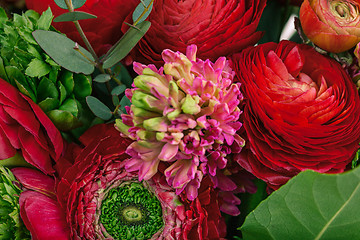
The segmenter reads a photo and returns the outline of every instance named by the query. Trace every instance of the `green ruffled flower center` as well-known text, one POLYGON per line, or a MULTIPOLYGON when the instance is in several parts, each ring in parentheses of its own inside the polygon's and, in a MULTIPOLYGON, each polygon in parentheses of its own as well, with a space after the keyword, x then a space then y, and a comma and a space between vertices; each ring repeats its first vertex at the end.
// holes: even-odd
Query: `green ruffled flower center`
POLYGON ((103 201, 101 207, 101 212, 100 221, 109 235, 115 239, 119 239, 124 240, 129 239, 149 239, 163 227, 164 223, 162 216, 162 207, 160 202, 157 198, 155 194, 148 189, 140 182, 127 182, 116 188, 111 189, 103 201))
POLYGON ((350 2, 336 0, 330 2, 331 10, 335 16, 336 16, 340 19, 337 19, 342 22, 343 21, 347 23, 351 22, 358 17, 359 13, 359 11, 358 6, 353 4, 350 2))

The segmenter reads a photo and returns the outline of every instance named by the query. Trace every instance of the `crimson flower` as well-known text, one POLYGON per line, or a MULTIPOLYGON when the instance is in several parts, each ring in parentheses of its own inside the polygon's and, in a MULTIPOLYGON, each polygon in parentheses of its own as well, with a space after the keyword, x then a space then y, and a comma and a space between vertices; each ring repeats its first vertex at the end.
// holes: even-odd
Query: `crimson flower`
POLYGON ((120 137, 118 132, 110 125, 99 125, 84 134, 79 140, 86 146, 82 149, 70 152, 66 157, 77 156, 72 161, 62 160, 57 167, 61 170, 56 180, 34 169, 22 168, 16 168, 12 171, 19 181, 27 190, 20 195, 20 211, 25 224, 34 238, 41 240, 56 239, 189 239, 220 239, 226 235, 224 220, 220 213, 220 205, 222 200, 219 198, 218 191, 213 188, 209 179, 205 179, 199 190, 199 196, 193 201, 188 201, 185 195, 180 196, 176 195, 175 190, 169 187, 164 176, 159 173, 149 180, 139 182, 136 172, 130 173, 125 170, 124 165, 125 161, 129 156, 125 154, 125 149, 129 144, 129 140, 120 137))
POLYGON ((145 64, 152 63, 160 66, 162 62, 161 54, 164 49, 169 49, 175 51, 185 52, 188 45, 194 44, 198 46, 198 57, 204 59, 209 59, 214 62, 218 57, 228 55, 241 50, 258 42, 263 33, 256 31, 261 15, 266 3, 266 0, 245 0, 241 1, 233 0, 218 1, 202 0, 188 0, 184 1, 170 0, 156 0, 149 18, 152 25, 145 36, 136 47, 136 51, 133 55, 134 60, 145 64))
POLYGON ((63 140, 60 133, 51 121, 41 109, 29 98, 21 93, 6 81, 0 78, 0 159, 7 159, 15 155, 19 151, 27 162, 37 167, 47 174, 51 174, 55 172, 52 161, 59 159, 63 149, 63 140))
POLYGON ((271 187, 276 188, 283 184, 290 178, 303 170, 310 169, 323 173, 339 173, 344 171, 353 158, 354 154, 358 147, 360 132, 360 121, 358 117, 360 113, 360 102, 358 93, 348 74, 344 71, 339 63, 318 53, 309 46, 294 43, 287 41, 283 41, 278 44, 268 43, 247 49, 233 59, 238 78, 243 85, 243 91, 247 100, 244 112, 244 125, 248 139, 247 143, 248 151, 244 151, 237 156, 237 161, 245 168, 259 178, 265 180, 271 187))

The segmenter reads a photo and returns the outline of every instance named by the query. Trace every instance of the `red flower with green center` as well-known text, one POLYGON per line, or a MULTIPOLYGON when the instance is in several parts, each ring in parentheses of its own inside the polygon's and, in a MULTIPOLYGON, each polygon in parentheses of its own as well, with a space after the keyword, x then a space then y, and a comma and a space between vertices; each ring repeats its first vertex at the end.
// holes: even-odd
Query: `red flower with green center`
POLYGON ((67 157, 71 160, 63 159, 57 167, 59 176, 56 180, 34 169, 22 168, 14 168, 13 173, 26 190, 20 194, 20 210, 22 219, 34 238, 39 240, 58 239, 151 239, 219 239, 225 236, 226 230, 225 224, 220 212, 220 206, 222 202, 216 189, 212 185, 210 179, 205 178, 199 190, 199 196, 193 201, 188 201, 185 195, 178 196, 172 188, 167 184, 164 176, 159 173, 152 178, 140 183, 136 172, 130 173, 125 169, 125 161, 129 156, 124 152, 130 140, 122 138, 112 125, 98 125, 85 133, 79 140, 86 146, 82 149, 70 148, 67 157))

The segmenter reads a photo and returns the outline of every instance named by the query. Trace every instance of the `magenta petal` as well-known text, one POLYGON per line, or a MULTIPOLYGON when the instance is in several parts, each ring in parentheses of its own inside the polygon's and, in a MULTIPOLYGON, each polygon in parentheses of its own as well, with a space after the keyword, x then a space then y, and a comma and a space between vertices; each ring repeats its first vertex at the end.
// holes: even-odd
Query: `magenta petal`
POLYGON ((63 150, 63 140, 61 134, 52 122, 42 110, 39 106, 29 99, 27 97, 23 96, 26 100, 27 99, 36 116, 45 129, 48 137, 50 138, 52 146, 53 146, 55 151, 55 155, 54 157, 56 161, 60 156, 63 150))
POLYGON ((38 144, 34 138, 34 136, 29 133, 22 128, 20 128, 19 131, 19 137, 22 147, 21 146, 24 159, 31 164, 34 165, 44 172, 44 173, 49 174, 54 172, 52 165, 51 159, 48 151, 44 149, 38 144))
POLYGON ((169 161, 173 158, 175 157, 175 156, 178 152, 178 145, 173 145, 169 143, 166 143, 163 147, 158 157, 160 160, 165 161, 169 161))
POLYGON ((1 128, 0 129, 0 158, 1 160, 11 158, 9 157, 13 157, 16 153, 16 150, 10 143, 8 139, 4 133, 3 132, 1 128))
POLYGON ((56 201, 40 193, 32 191, 26 191, 21 193, 19 201, 20 203, 20 214, 26 226, 30 231, 33 239, 38 240, 66 240, 70 239, 69 235, 69 230, 64 214, 56 201))
POLYGON ((44 194, 50 197, 55 198, 55 183, 54 179, 44 174, 39 171, 33 169, 22 167, 18 167, 11 170, 17 179, 25 188, 33 190, 44 194))

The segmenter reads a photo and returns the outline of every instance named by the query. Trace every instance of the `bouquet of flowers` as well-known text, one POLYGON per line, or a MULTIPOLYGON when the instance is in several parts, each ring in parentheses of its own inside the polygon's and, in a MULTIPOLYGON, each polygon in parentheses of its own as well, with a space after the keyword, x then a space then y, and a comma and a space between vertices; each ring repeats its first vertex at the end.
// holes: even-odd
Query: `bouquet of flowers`
POLYGON ((358 224, 360 220, 360 170, 357 166, 359 162, 360 124, 360 0, 218 0, 2 0, 0 11, 0 239, 68 240, 77 239, 112 239, 116 240, 171 239, 196 240, 215 239, 274 240, 297 239, 360 239, 358 224))

